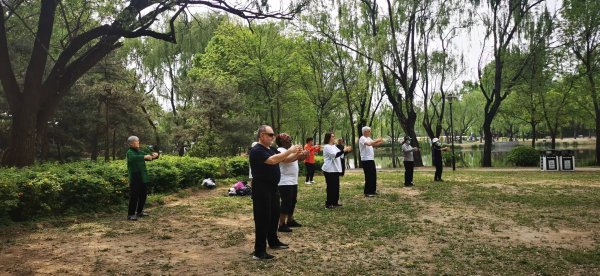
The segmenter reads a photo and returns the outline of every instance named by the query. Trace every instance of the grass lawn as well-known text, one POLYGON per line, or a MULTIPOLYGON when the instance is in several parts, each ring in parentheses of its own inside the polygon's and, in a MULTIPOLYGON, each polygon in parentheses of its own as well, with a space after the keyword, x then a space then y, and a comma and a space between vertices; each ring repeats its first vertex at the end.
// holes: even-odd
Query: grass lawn
POLYGON ((433 172, 415 172, 415 188, 401 187, 402 172, 378 172, 378 198, 365 198, 362 193, 363 173, 354 170, 342 178, 341 199, 343 207, 331 210, 324 209, 325 193, 324 177, 316 177, 317 185, 300 184, 296 219, 305 226, 279 235, 282 241, 291 244, 288 250, 268 251, 278 257, 272 261, 251 261, 254 240, 251 201, 249 197, 225 197, 229 182, 214 190, 188 189, 170 197, 152 197, 151 217, 135 222, 125 221, 125 212, 65 217, 10 225, 0 229, 0 274, 116 274, 247 275, 325 274, 330 275, 450 274, 469 275, 600 275, 600 172, 550 173, 527 171, 502 172, 470 171, 445 172, 443 184, 433 184, 433 172))

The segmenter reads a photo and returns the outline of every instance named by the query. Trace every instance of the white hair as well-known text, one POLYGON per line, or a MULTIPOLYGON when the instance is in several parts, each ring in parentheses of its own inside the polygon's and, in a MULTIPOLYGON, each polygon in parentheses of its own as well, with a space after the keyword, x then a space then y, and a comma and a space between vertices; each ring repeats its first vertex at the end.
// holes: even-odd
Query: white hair
POLYGON ((128 145, 130 145, 135 141, 139 141, 139 138, 136 136, 131 136, 129 137, 128 137, 127 141, 128 145))
POLYGON ((372 129, 370 127, 366 126, 365 125, 362 129, 362 135, 363 133, 363 136, 366 131, 370 131, 372 129))

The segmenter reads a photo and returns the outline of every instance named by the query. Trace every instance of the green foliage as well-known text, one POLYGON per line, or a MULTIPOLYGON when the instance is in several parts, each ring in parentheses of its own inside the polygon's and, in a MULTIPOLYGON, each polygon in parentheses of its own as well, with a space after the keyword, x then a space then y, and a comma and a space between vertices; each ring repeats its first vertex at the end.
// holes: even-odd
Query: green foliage
POLYGON ((519 146, 512 149, 508 156, 509 161, 512 162, 517 166, 535 166, 539 165, 539 152, 532 147, 524 146, 519 146))
POLYGON ((150 181, 150 185, 152 193, 159 193, 172 192, 176 190, 179 186, 180 180, 180 176, 181 172, 171 160, 167 159, 160 159, 155 161, 148 165, 148 174, 150 181))
POLYGON ((249 171, 249 162, 247 157, 239 156, 240 157, 236 157, 228 159, 225 163, 225 169, 228 175, 232 175, 239 176, 248 175, 249 171))
POLYGON ((60 197, 62 190, 62 186, 60 182, 60 178, 55 174, 51 172, 32 172, 28 171, 16 179, 20 197, 19 202, 15 208, 9 211, 11 216, 14 220, 22 220, 41 215, 48 215, 58 211, 61 209, 61 203, 60 197))
MULTIPOLYGON (((22 169, 0 169, 0 222, 9 218, 16 220, 27 220, 32 218, 69 212, 85 212, 105 210, 107 206, 111 206, 123 203, 128 198, 129 186, 125 161, 105 162, 84 161, 65 164, 49 163, 22 169)), ((195 186, 200 186, 202 180, 209 177, 214 178, 246 179, 248 175, 248 162, 246 157, 234 157, 229 159, 162 156, 159 160, 147 163, 150 182, 150 192, 158 194, 172 193, 180 189, 195 186)))
POLYGON ((109 205, 116 203, 121 202, 121 198, 115 193, 113 193, 113 188, 111 184, 100 176, 82 173, 77 173, 68 176, 62 180, 62 187, 61 200, 65 210, 70 210, 74 212, 83 211, 99 211, 109 205))

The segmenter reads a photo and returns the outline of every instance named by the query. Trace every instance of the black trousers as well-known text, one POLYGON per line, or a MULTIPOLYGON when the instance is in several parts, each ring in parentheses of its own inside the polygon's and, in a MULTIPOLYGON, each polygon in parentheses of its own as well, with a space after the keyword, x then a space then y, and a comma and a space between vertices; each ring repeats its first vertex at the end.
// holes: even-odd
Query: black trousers
POLYGON ((405 169, 405 185, 411 185, 413 182, 414 165, 414 161, 405 161, 403 162, 405 169))
POLYGON ((307 163, 305 163, 306 169, 306 182, 313 181, 313 179, 315 171, 315 164, 307 163))
POLYGON ((292 216, 294 212, 297 201, 297 197, 298 187, 297 185, 283 185, 279 187, 279 191, 281 200, 281 204, 280 213, 283 214, 292 216))
POLYGON ((326 206, 332 206, 337 205, 339 201, 339 197, 340 183, 339 184, 340 173, 334 172, 331 173, 327 172, 323 172, 325 177, 326 183, 326 195, 327 193, 326 202, 326 206))
POLYGON ((374 160, 368 160, 366 161, 361 161, 365 177, 364 195, 365 194, 375 194, 376 192, 376 166, 374 160))
POLYGON ((130 195, 128 209, 128 216, 134 215, 134 214, 142 212, 144 207, 147 196, 147 184, 142 181, 141 175, 137 174, 134 174, 130 183, 130 195))
POLYGON ((442 179, 443 165, 441 158, 440 160, 433 160, 433 163, 436 169, 435 173, 434 180, 440 180, 442 179))
POLYGON ((270 245, 278 242, 277 232, 279 215, 280 213, 280 199, 278 189, 275 187, 268 187, 263 183, 253 183, 252 199, 253 203, 253 210, 255 226, 255 254, 259 254, 266 253, 267 240, 270 245))
POLYGON ((340 158, 341 165, 342 169, 342 171, 340 175, 343 176, 345 175, 345 171, 346 167, 345 159, 344 158, 340 158))

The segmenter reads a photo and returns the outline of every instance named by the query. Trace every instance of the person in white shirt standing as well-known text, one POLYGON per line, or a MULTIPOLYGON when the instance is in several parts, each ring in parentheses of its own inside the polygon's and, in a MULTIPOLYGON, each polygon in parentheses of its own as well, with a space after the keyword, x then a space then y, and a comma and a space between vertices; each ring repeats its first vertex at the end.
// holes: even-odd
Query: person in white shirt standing
MULTIPOLYGON (((297 201, 298 185, 298 179, 299 169, 298 160, 303 161, 306 157, 308 151, 303 151, 303 153, 299 155, 291 155, 279 164, 281 175, 278 185, 281 201, 280 213, 278 229, 279 232, 292 232, 291 227, 301 227, 302 225, 295 220, 293 216, 297 201)), ((278 147, 278 152, 283 153, 287 151, 292 145, 292 137, 284 132, 276 136, 276 143, 278 147)))
POLYGON ((335 144, 335 135, 332 133, 325 133, 323 144, 326 146, 323 149, 324 162, 322 169, 326 182, 326 191, 327 195, 326 202, 326 208, 329 209, 342 206, 339 202, 339 194, 340 186, 339 181, 342 170, 342 166, 340 158, 343 154, 351 151, 351 147, 347 146, 342 150, 338 149, 335 144))
POLYGON ((372 140, 371 135, 371 128, 367 126, 362 128, 362 135, 359 140, 359 147, 361 159, 361 163, 365 176, 364 196, 368 197, 372 197, 377 194, 376 189, 376 182, 377 178, 376 173, 376 165, 374 159, 374 147, 380 146, 383 142, 382 138, 372 140))
POLYGON ((404 139, 402 147, 404 162, 403 162, 405 169, 405 181, 404 185, 407 187, 414 186, 413 180, 414 166, 414 161, 413 152, 417 152, 420 150, 416 147, 411 147, 411 138, 407 135, 404 139))

